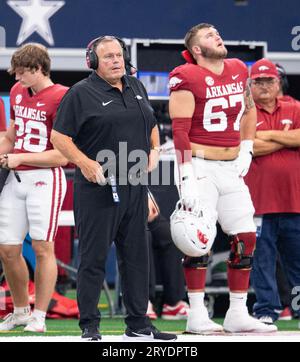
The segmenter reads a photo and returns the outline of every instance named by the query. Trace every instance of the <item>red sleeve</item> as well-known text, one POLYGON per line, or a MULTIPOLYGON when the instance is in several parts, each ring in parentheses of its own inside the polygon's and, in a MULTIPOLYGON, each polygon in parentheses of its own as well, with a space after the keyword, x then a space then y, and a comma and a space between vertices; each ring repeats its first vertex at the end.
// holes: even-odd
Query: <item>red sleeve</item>
MULTIPOLYGON (((10 94, 10 118, 11 120, 15 120, 15 114, 13 106, 14 105, 16 100, 16 96, 19 92, 18 93, 19 87, 19 82, 16 82, 12 88, 11 87, 10 94)), ((21 92, 20 93, 21 95, 21 92)))
POLYGON ((6 123, 5 110, 4 103, 1 97, 0 99, 0 132, 6 131, 6 123))
POLYGON ((56 101, 55 99, 56 106, 54 107, 53 120, 55 120, 58 108, 61 101, 64 96, 68 90, 70 88, 63 86, 61 86, 58 90, 56 95, 56 101))
POLYGON ((191 72, 193 67, 197 67, 196 65, 190 64, 185 64, 185 65, 177 67, 169 74, 169 86, 170 92, 180 90, 185 90, 193 92, 193 86, 191 82, 193 78, 191 72), (187 74, 191 74, 189 77, 187 74))
POLYGON ((239 62, 241 69, 242 78, 246 85, 246 83, 249 77, 249 73, 247 65, 243 62, 241 60, 237 59, 238 63, 239 62))
MULTIPOLYGON (((178 164, 180 164, 191 161, 192 154, 191 149, 189 137, 189 133, 191 128, 192 118, 174 118, 172 121, 173 138, 178 164)), ((193 88, 190 80, 192 77, 187 75, 194 69, 191 68, 196 65, 190 64, 186 64, 176 68, 170 73, 169 78, 169 86, 170 92, 175 91, 181 90, 185 90, 193 92, 193 88)))
POLYGON ((189 133, 191 126, 192 118, 174 118, 172 121, 173 138, 178 164, 180 164, 191 161, 192 155, 189 137, 189 133))
POLYGON ((64 96, 67 92, 70 89, 60 84, 56 84, 56 86, 52 92, 51 97, 53 101, 53 106, 51 109, 51 116, 54 123, 55 121, 55 120, 58 108, 64 96))

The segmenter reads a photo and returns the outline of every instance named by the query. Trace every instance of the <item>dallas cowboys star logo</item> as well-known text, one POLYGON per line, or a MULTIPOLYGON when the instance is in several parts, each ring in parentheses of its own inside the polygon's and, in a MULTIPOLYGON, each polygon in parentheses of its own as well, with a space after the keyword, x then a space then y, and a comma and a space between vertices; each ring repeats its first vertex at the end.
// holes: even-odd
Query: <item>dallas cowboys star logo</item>
POLYGON ((51 29, 49 22, 50 17, 58 11, 61 7, 65 5, 65 1, 55 1, 33 0, 19 1, 11 0, 6 2, 17 14, 21 16, 23 20, 19 33, 17 41, 17 45, 19 45, 25 41, 30 35, 36 32, 50 45, 54 45, 54 41, 51 29))

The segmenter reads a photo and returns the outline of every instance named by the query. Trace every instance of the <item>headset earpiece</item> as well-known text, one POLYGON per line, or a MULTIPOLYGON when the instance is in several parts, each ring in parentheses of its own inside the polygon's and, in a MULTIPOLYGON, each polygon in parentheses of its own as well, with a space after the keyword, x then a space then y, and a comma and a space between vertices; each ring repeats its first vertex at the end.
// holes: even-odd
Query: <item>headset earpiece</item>
POLYGON ((88 45, 86 51, 86 61, 88 68, 96 70, 98 67, 98 57, 95 51, 94 44, 102 37, 98 37, 98 38, 92 40, 88 45))

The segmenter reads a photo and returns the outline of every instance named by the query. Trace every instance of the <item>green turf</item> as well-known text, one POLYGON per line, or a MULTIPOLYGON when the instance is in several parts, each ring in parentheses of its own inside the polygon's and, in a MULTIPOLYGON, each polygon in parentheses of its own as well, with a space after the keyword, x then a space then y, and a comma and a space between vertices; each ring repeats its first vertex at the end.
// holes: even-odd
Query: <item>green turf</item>
MULTIPOLYGON (((54 320, 48 319, 47 324, 48 332, 42 335, 50 336, 69 335, 80 335, 80 331, 77 320, 54 320)), ((101 322, 101 333, 104 335, 120 335, 124 333, 125 326, 124 322, 122 318, 110 318, 104 317, 101 322)), ((166 321, 159 319, 153 322, 154 325, 161 330, 179 333, 184 331, 186 322, 184 321, 166 321)), ((280 331, 298 331, 298 320, 293 320, 291 321, 281 321, 275 322, 280 331)), ((0 337, 5 336, 11 336, 36 335, 35 333, 23 332, 22 327, 20 327, 14 331, 6 332, 0 332, 0 337)), ((223 319, 214 319, 218 323, 222 323, 223 319)))
MULTIPOLYGON (((105 298, 105 293, 101 293, 99 304, 103 318, 102 318, 100 327, 102 335, 120 335, 124 333, 125 325, 123 318, 118 317, 110 318, 109 315, 109 311, 106 296, 105 298)), ((81 333, 78 324, 78 320, 70 319, 61 320, 49 319, 47 321, 47 331, 44 335, 48 336, 71 335, 80 335, 81 333)), ((167 321, 159 319, 153 322, 153 323, 159 330, 179 333, 185 331, 186 321, 167 321)), ((290 321, 279 321, 275 323, 280 331, 295 331, 299 330, 298 325, 298 320, 294 320, 290 321)), ((19 327, 18 329, 8 332, 0 332, 0 337, 5 336, 16 336, 31 335, 36 335, 35 333, 23 332, 23 327, 19 327)), ((66 295, 69 298, 76 299, 76 290, 69 290, 66 295)), ((223 323, 223 319, 214 319, 214 321, 221 324, 223 323)), ((112 298, 114 299, 114 291, 111 291, 112 298)))

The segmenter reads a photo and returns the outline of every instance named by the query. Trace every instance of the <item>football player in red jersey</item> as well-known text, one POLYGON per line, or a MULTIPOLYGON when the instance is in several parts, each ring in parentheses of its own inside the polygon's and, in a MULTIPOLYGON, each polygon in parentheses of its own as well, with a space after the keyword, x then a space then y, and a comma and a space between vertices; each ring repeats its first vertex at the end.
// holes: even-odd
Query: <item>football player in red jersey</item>
POLYGON ((275 326, 267 326, 249 315, 246 305, 252 259, 256 238, 253 218, 254 210, 248 189, 243 180, 251 164, 256 122, 256 111, 247 82, 248 74, 246 65, 238 59, 225 59, 227 51, 220 35, 214 25, 202 23, 191 28, 186 35, 185 44, 188 50, 183 53, 187 63, 174 69, 170 75, 170 100, 169 107, 173 125, 173 134, 179 168, 179 186, 182 205, 193 211, 203 207, 215 223, 218 220, 224 232, 231 236, 231 251, 228 261, 228 284, 230 291, 230 306, 226 314, 223 327, 210 320, 204 302, 205 285, 207 262, 207 255, 200 257, 185 257, 184 266, 190 306, 186 330, 191 333, 205 333, 222 331, 237 332, 265 332, 277 330, 275 326))
POLYGON ((61 166, 67 164, 67 160, 51 144, 49 138, 58 106, 67 88, 58 84, 54 84, 50 78, 50 58, 46 48, 39 44, 25 44, 14 53, 11 60, 10 74, 15 74, 17 82, 12 88, 10 93, 11 115, 10 125, 5 136, 0 143, 0 162, 2 166, 11 169, 0 197, 0 256, 3 267, 14 301, 14 312, 6 317, 0 325, 0 331, 10 330, 20 325, 25 325, 25 331, 38 332, 46 332, 45 318, 46 313, 55 285, 57 274, 57 269, 54 251, 54 242, 57 226, 58 216, 66 189, 66 181, 61 166), (31 315, 27 290, 29 276, 27 267, 22 255, 22 243, 28 231, 30 235, 36 258, 35 283, 36 302, 34 311, 31 315))
POLYGON ((6 123, 5 110, 4 103, 1 97, 0 100, 0 139, 4 136, 6 129, 6 123))
MULTIPOLYGON (((258 241, 254 259, 252 275, 252 282, 256 295, 257 301, 254 306, 255 315, 266 323, 273 323, 278 318, 281 306, 275 274, 277 255, 280 257, 290 285, 293 288, 300 285, 300 206, 299 202, 300 194, 300 172, 299 168, 300 160, 300 107, 297 101, 287 101, 277 97, 280 85, 280 75, 275 65, 269 59, 262 59, 253 64, 251 71, 251 87, 257 110, 257 130, 254 145, 254 159, 246 179, 247 184, 250 190, 259 223, 258 241)), ((300 314, 298 309, 294 313, 300 314)))

